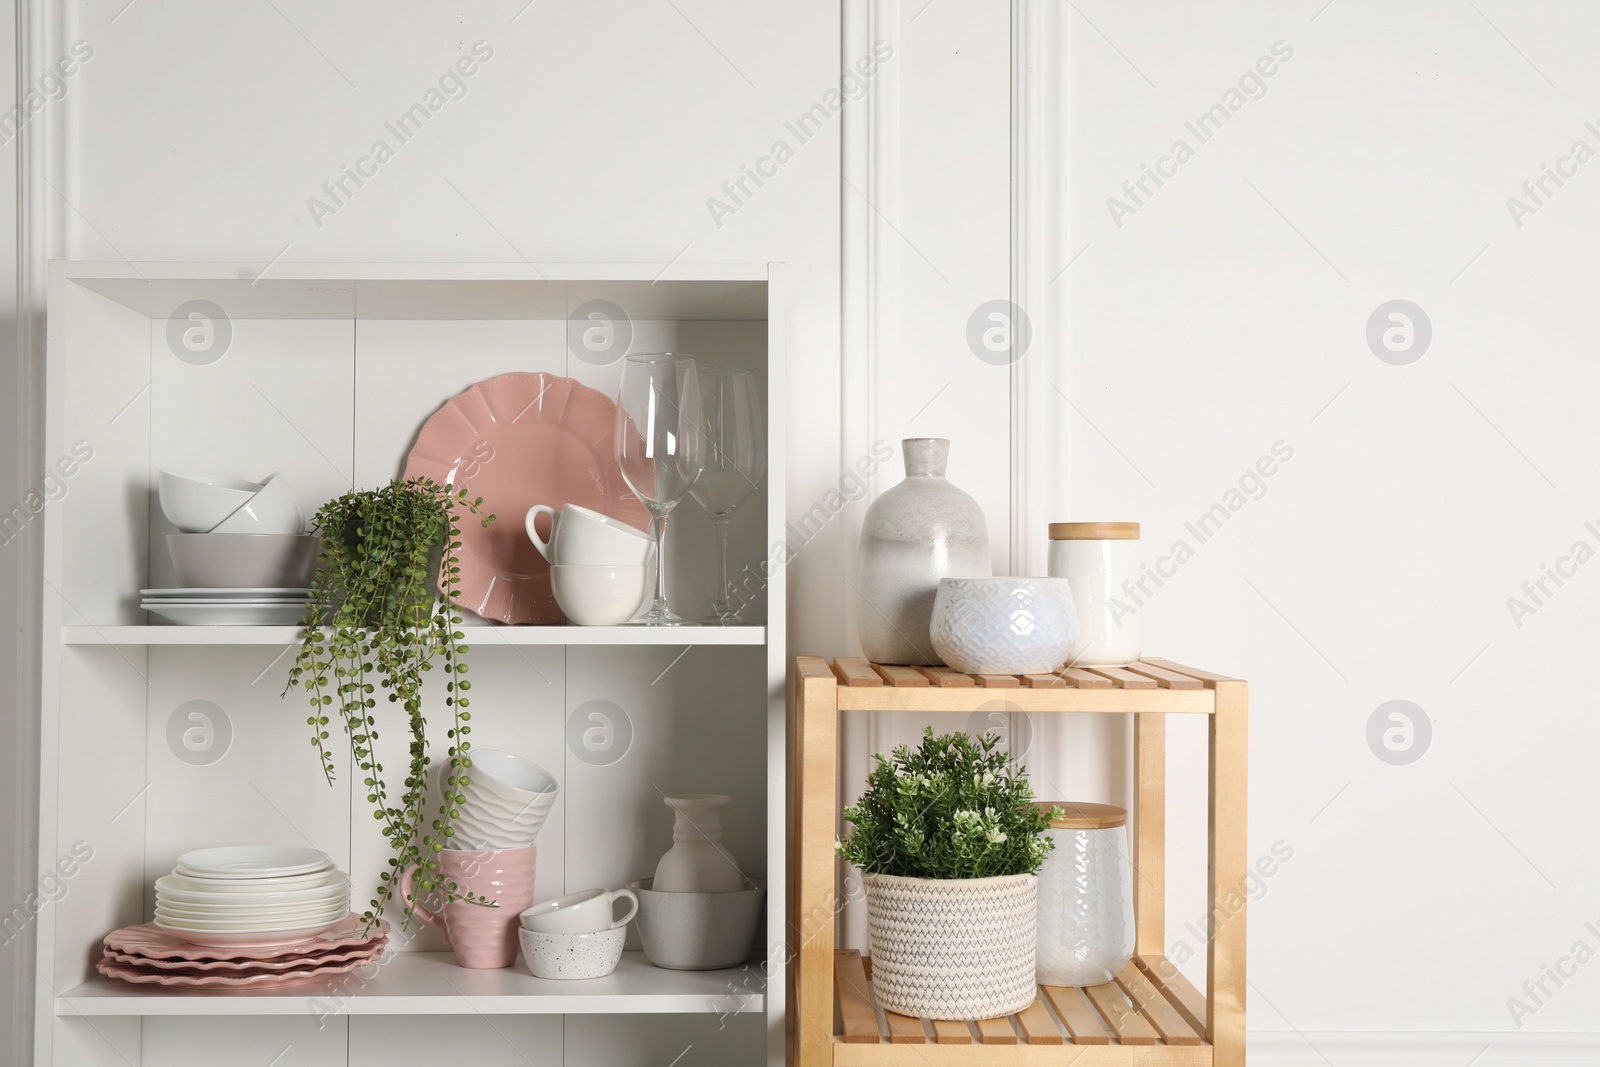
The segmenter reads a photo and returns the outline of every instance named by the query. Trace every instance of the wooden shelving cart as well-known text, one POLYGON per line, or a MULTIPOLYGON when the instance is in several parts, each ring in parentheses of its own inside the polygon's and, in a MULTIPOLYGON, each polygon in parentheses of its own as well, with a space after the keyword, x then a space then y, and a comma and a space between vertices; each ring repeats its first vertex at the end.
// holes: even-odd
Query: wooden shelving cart
POLYGON ((797 658, 795 890, 790 924, 800 949, 796 981, 795 1062, 801 1067, 994 1065, 1122 1065, 1240 1067, 1245 1063, 1245 915, 1233 906, 1246 876, 1246 682, 1152 658, 1124 668, 1067 669, 1058 676, 969 676, 946 670, 873 665, 859 659, 797 658), (1013 1017, 966 1024, 913 1019, 879 1011, 872 1000, 869 959, 835 947, 835 918, 840 901, 834 845, 838 815, 837 737, 841 712, 972 712, 999 698, 1023 712, 1133 714, 1135 723, 1133 856, 1137 937, 1135 958, 1113 983, 1087 989, 1042 986, 1034 1005, 1013 1017), (1208 915, 1215 917, 1208 947, 1207 987, 1203 997, 1165 957, 1165 724, 1168 713, 1209 715, 1208 915))

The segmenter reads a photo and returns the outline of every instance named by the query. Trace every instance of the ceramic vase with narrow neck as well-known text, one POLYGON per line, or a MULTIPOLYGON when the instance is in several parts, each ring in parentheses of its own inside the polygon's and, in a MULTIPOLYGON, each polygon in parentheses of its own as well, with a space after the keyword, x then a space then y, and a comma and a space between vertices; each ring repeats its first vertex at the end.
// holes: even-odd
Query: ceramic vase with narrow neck
POLYGON ((865 517, 858 558, 856 616, 863 656, 874 663, 935 666, 941 662, 930 641, 930 623, 939 580, 945 577, 978 577, 992 575, 985 516, 976 501, 944 478, 950 442, 944 438, 904 439, 903 448, 906 479, 874 499, 865 517))
POLYGON ((665 802, 676 814, 673 836, 674 844, 659 861, 652 887, 656 892, 731 892, 744 888, 744 878, 734 858, 722 845, 721 809, 732 801, 725 795, 698 794, 666 797, 665 802))

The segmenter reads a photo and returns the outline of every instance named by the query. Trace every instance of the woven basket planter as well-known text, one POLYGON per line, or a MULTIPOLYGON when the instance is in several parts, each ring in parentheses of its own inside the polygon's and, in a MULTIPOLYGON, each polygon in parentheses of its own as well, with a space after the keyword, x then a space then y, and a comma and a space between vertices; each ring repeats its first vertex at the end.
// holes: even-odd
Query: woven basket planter
POLYGON ((1026 1008, 1035 998, 1037 877, 1031 874, 977 879, 940 880, 869 874, 864 877, 869 924, 873 988, 880 1008, 905 1015, 940 1020, 984 1019, 1008 1015, 1026 1008))

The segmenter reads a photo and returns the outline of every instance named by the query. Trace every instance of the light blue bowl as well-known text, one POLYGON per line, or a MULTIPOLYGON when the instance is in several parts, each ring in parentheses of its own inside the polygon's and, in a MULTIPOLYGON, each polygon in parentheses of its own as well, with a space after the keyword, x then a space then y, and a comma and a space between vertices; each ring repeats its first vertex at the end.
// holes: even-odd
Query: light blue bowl
POLYGON ((1062 668, 1078 636, 1078 623, 1068 582, 1065 578, 1001 577, 955 577, 940 579, 932 614, 930 636, 934 649, 951 669, 970 674, 1048 674, 1062 668))

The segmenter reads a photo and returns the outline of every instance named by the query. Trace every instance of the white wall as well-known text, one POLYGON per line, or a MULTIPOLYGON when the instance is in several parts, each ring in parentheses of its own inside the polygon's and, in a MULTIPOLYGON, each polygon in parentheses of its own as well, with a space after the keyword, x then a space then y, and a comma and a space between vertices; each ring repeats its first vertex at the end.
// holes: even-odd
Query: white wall
MULTIPOLYGON (((1282 841, 1295 850, 1251 909, 1251 1021, 1261 1062, 1391 1062, 1349 1033, 1464 1030, 1486 1036, 1426 1046, 1453 1063, 1534 1063, 1505 1003, 1599 924, 1594 792, 1586 764, 1600 733, 1588 712, 1585 652, 1600 586, 1585 567, 1518 628, 1505 602, 1600 520, 1582 477, 1597 447, 1585 411, 1596 384, 1584 344, 1600 164, 1585 167, 1518 228, 1505 200, 1589 131, 1600 12, 1585 4, 1266 2, 1017 4, 1017 24, 1035 27, 1034 67, 1013 79, 1011 23, 1004 6, 903 2, 533 4, 214 4, 191 0, 68 3, 44 50, 51 60, 80 38, 96 51, 50 119, 59 257, 116 259, 785 260, 791 264, 790 510, 805 511, 874 440, 941 433, 955 439, 951 476, 986 507, 997 568, 1039 569, 1044 520, 1138 518, 1151 561, 1180 537, 1197 550, 1142 614, 1150 650, 1252 679, 1251 855, 1282 841), (893 44, 869 101, 810 143, 720 229, 704 204, 834 83, 838 68, 881 40, 893 44), (319 230, 304 204, 478 38, 496 55, 424 131, 319 230), (963 338, 970 311, 1015 290, 1040 326, 1029 354, 1011 371, 979 362, 963 338), (1399 297, 1426 309, 1434 340, 1413 365, 1382 363, 1364 340, 1373 309, 1399 297), (1374 709, 1397 697, 1417 702, 1433 731, 1426 756, 1403 767, 1379 761, 1365 739, 1374 709), (1281 39, 1294 53, 1208 144, 1184 130, 1281 39), (1184 530, 1281 439, 1294 454, 1205 545, 1184 530), (1183 137, 1195 156, 1118 227, 1105 202, 1183 137), (1009 114, 1015 92, 1031 111, 1019 146, 1009 114)), ((846 586, 859 505, 796 558, 792 652, 850 652, 846 586)), ((1169 942, 1203 914, 1201 737, 1173 727, 1169 942)), ((1105 800, 1124 787, 1122 732, 1101 726, 1041 731, 1034 764, 1064 790, 1105 800)), ((1567 981, 1520 1031, 1594 1032, 1600 964, 1567 981)), ((848 738, 854 767, 896 733, 864 723, 848 738)))
MULTIPOLYGON (((1062 280, 1070 295, 1066 382, 1073 517, 1142 519, 1147 557, 1184 538, 1198 549, 1143 615, 1148 647, 1251 679, 1251 855, 1282 841, 1295 850, 1250 911, 1250 1029, 1283 1033, 1267 1047, 1308 1055, 1298 1029, 1337 1062, 1414 1062, 1363 1057, 1323 1031, 1484 1031, 1436 1062, 1488 1064, 1542 1062, 1518 1037, 1506 1000, 1583 940, 1599 951, 1600 885, 1592 759, 1599 735, 1582 671, 1591 658, 1600 576, 1585 567, 1518 628, 1505 602, 1578 540, 1600 547, 1584 523, 1600 514, 1587 472, 1599 445, 1588 412, 1600 381, 1589 353, 1600 167, 1584 167, 1519 229, 1505 201, 1580 138, 1597 151, 1595 43, 1600 13, 1593 5, 1435 2, 1177 3, 1095 3, 1069 18, 1068 257, 1087 247, 1062 280), (1416 302, 1432 321, 1432 346, 1410 366, 1380 362, 1364 339, 1369 315, 1396 297, 1416 302), (1382 762, 1368 746, 1367 723, 1380 704, 1398 698, 1419 704, 1433 733, 1424 757, 1406 766, 1382 762), (1203 546, 1184 529, 1280 439, 1294 456, 1203 546), (1184 128, 1281 39, 1294 53, 1208 144, 1184 128), (1197 152, 1119 228, 1105 202, 1183 137, 1197 152)), ((1523 1023, 1521 1032, 1587 1032, 1594 1063, 1600 966, 1585 966, 1523 1023)), ((1199 855, 1174 868, 1169 940, 1204 912, 1199 855)), ((1189 772, 1172 795, 1170 833, 1201 826, 1201 778, 1189 772)), ((1175 730, 1172 759, 1193 766, 1202 740, 1175 730)))

